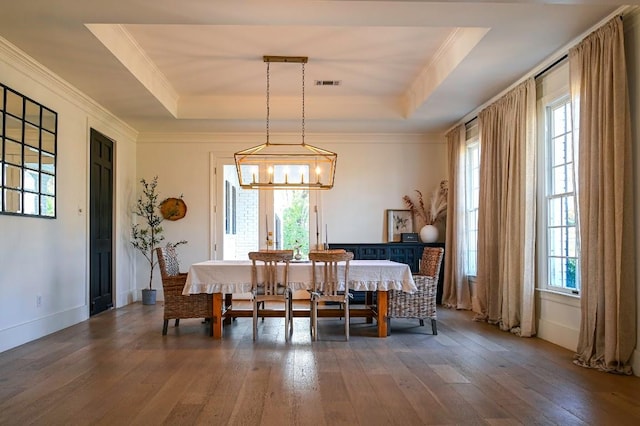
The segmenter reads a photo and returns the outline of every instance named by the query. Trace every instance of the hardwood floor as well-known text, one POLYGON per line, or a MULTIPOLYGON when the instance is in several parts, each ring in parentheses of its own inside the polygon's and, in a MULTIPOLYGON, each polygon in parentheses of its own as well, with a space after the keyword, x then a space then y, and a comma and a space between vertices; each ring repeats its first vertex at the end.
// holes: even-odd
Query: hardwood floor
POLYGON ((397 425, 458 424, 513 425, 517 424, 608 425, 640 424, 640 378, 612 375, 573 366, 571 352, 540 340, 520 338, 485 324, 473 322, 468 312, 439 309, 438 336, 430 335, 431 326, 418 327, 417 321, 393 320, 391 337, 377 339, 375 324, 366 324, 364 319, 352 319, 350 342, 344 342, 342 324, 336 319, 320 319, 320 341, 311 343, 307 318, 295 318, 292 342, 284 343, 284 319, 268 318, 259 327, 259 342, 252 342, 251 318, 241 318, 225 328, 223 341, 212 340, 200 320, 182 320, 179 329, 170 325, 168 336, 162 336, 162 305, 148 306, 137 304, 112 310, 54 334, 0 354, 0 425, 44 424, 49 425, 123 424, 304 425, 397 425))

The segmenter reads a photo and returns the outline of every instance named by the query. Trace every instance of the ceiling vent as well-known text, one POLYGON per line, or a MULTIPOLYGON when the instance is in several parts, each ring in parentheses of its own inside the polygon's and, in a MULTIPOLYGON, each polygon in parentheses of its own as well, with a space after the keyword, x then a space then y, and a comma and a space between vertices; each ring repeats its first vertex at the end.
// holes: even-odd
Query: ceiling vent
POLYGON ((315 85, 318 86, 339 86, 341 85, 341 81, 339 80, 315 80, 315 85))

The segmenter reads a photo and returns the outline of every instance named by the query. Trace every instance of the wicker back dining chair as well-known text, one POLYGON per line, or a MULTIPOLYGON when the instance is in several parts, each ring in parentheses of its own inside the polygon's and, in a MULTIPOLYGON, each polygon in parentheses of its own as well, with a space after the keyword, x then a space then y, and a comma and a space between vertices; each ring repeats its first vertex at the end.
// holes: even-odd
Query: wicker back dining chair
POLYGON ((288 285, 289 263, 293 258, 293 250, 266 251, 250 252, 248 258, 252 261, 251 276, 252 288, 251 292, 253 305, 253 341, 257 338, 258 319, 260 315, 264 320, 264 316, 285 318, 285 338, 287 342, 293 331, 293 324, 291 316, 292 306, 292 298, 291 291, 288 285), (283 309, 267 307, 266 302, 283 302, 283 309))
POLYGON ((310 331, 312 340, 318 340, 318 307, 325 302, 338 302, 340 307, 340 311, 336 316, 345 317, 345 339, 349 341, 349 329, 350 325, 349 308, 349 301, 350 295, 348 287, 349 283, 349 263, 354 257, 353 253, 342 250, 337 250, 333 251, 318 251, 309 253, 309 258, 312 263, 312 287, 310 291, 310 331))
POLYGON ((179 319, 196 318, 204 318, 208 320, 209 330, 210 335, 213 336, 213 305, 212 294, 200 294, 184 295, 182 294, 186 281, 187 273, 180 273, 178 258, 174 247, 170 246, 156 248, 156 253, 158 260, 162 280, 164 297, 164 320, 162 334, 167 335, 168 321, 175 318, 175 327, 179 327, 179 319))
POLYGON ((444 249, 440 247, 425 247, 420 264, 420 270, 418 274, 412 275, 417 288, 416 292, 412 294, 397 290, 389 290, 388 294, 387 325, 388 334, 390 331, 390 320, 393 318, 413 318, 419 320, 420 326, 424 326, 424 319, 431 319, 432 333, 437 336, 436 295, 440 269, 444 253, 444 249))

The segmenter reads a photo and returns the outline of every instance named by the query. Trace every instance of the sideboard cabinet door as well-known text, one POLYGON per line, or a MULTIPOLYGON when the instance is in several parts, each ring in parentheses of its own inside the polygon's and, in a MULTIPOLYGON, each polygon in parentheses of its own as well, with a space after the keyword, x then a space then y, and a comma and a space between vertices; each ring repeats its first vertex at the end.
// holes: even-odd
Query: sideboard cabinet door
MULTIPOLYGON (((344 249, 354 253, 354 259, 373 260, 391 260, 396 262, 408 264, 413 273, 418 273, 423 251, 425 247, 445 247, 445 243, 403 243, 395 242, 393 243, 364 243, 360 244, 354 243, 330 243, 329 248, 334 249, 344 249)), ((444 258, 440 270, 439 280, 437 288, 436 303, 441 305, 444 280, 444 258)), ((360 294, 365 292, 354 292, 355 300, 359 302, 362 298, 360 294)))

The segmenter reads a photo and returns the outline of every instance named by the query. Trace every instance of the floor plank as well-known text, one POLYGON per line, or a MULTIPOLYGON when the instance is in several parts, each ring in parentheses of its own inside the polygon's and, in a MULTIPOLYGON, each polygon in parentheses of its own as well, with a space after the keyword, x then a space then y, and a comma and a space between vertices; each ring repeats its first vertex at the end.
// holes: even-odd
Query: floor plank
POLYGON ((285 343, 283 318, 266 318, 260 325, 258 341, 252 341, 251 318, 239 318, 225 326, 223 340, 213 340, 201 320, 182 320, 179 327, 170 326, 168 334, 162 337, 162 305, 146 306, 135 304, 112 310, 51 335, 0 354, 0 424, 87 425, 162 424, 243 425, 497 425, 625 425, 640 424, 640 378, 608 374, 575 366, 572 352, 535 338, 520 338, 483 323, 473 322, 471 313, 440 309, 437 336, 431 335, 430 326, 420 327, 415 321, 393 320, 389 338, 377 338, 376 326, 356 317, 351 320, 351 339, 345 343, 341 319, 320 318, 320 341, 310 341, 308 318, 295 318, 291 342, 285 343))

